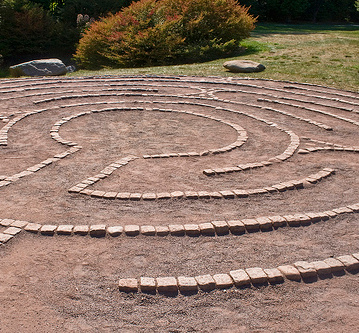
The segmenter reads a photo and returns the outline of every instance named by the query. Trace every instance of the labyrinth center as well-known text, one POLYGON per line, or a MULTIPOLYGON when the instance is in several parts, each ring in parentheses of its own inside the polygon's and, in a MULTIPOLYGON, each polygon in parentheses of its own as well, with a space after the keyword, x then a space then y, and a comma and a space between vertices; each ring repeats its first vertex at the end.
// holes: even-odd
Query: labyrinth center
POLYGON ((0 240, 3 248, 65 241, 71 251, 71 243, 94 247, 111 263, 115 263, 109 274, 122 292, 185 293, 261 284, 291 283, 357 273, 359 266, 358 232, 359 190, 358 164, 359 160, 359 97, 357 93, 307 84, 254 79, 145 76, 118 77, 50 78, 1 80, 0 87, 0 240))

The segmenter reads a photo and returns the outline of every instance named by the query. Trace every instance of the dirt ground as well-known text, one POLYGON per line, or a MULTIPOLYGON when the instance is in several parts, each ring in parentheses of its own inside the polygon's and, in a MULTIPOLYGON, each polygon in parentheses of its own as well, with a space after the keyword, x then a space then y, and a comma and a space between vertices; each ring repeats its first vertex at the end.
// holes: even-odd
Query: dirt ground
MULTIPOLYGON (((326 211, 359 202, 359 151, 344 148, 359 147, 359 94, 306 84, 239 78, 221 78, 133 76, 123 77, 53 78, 0 80, 0 176, 0 182, 70 148, 51 138, 55 124, 62 119, 90 111, 97 111, 68 119, 58 126, 58 135, 81 146, 80 150, 37 171, 0 188, 0 219, 11 219, 51 225, 145 225, 196 224, 218 220, 234 220, 264 216, 326 211), (334 175, 304 188, 231 199, 177 199, 140 201, 97 198, 68 191, 71 187, 99 173, 114 162, 129 155, 139 157, 87 188, 92 190, 127 193, 159 193, 179 191, 209 191, 263 188, 286 181, 302 179, 325 168, 335 169, 334 175), (240 164, 267 161, 283 153, 291 143, 289 131, 300 138, 300 146, 287 160, 251 170, 206 176, 202 170, 235 166, 240 164), (197 152, 220 149, 237 141, 238 132, 227 123, 240 125, 249 137, 242 146, 224 153, 195 156, 144 159, 143 155, 197 152), (337 147, 326 150, 299 152, 312 147, 337 147)), ((175 296, 120 292, 117 285, 120 278, 184 276, 225 273, 235 269, 254 267, 271 268, 301 260, 314 261, 359 252, 358 214, 345 214, 307 226, 236 235, 187 237, 127 236, 95 238, 88 236, 44 236, 23 231, 0 248, 0 332, 313 332, 355 332, 359 324, 359 274, 350 273, 317 280, 311 283, 286 281, 282 284, 239 289, 235 288, 175 296)), ((7 228, 0 225, 1 233, 7 228)))

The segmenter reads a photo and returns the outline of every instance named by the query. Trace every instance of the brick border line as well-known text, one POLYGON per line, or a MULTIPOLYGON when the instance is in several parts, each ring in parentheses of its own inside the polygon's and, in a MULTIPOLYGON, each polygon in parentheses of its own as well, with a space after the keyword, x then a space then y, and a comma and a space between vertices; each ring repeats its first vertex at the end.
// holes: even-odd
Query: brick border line
POLYGON ((286 280, 298 282, 313 282, 320 278, 330 278, 328 277, 345 275, 346 272, 353 274, 357 274, 359 270, 359 253, 339 256, 335 258, 331 257, 320 261, 306 262, 308 261, 298 261, 290 265, 281 265, 275 268, 263 269, 259 267, 255 267, 233 270, 227 273, 201 275, 193 277, 186 276, 170 277, 171 276, 153 278, 153 277, 127 278, 119 279, 118 285, 119 291, 127 293, 135 293, 139 292, 146 293, 171 295, 181 293, 185 295, 196 294, 199 290, 207 292, 217 289, 222 290, 234 287, 241 288, 253 286, 283 284, 286 280))
POLYGON ((253 189, 239 189, 221 190, 212 192, 204 191, 179 191, 179 190, 171 192, 147 192, 143 193, 135 192, 109 192, 98 190, 90 190, 88 187, 112 174, 117 169, 127 164, 138 157, 133 157, 124 164, 120 160, 107 167, 97 175, 90 177, 83 181, 75 185, 68 190, 71 193, 77 193, 93 197, 107 199, 113 199, 137 201, 142 200, 146 201, 177 199, 226 199, 245 198, 251 195, 256 195, 271 194, 296 189, 304 188, 304 184, 314 184, 336 173, 335 169, 325 168, 318 172, 310 175, 303 179, 299 180, 292 180, 271 185, 266 187, 253 189))
MULTIPOLYGON (((352 214, 359 213, 359 203, 349 205, 336 208, 327 211, 298 213, 283 215, 277 215, 263 216, 255 218, 246 218, 239 220, 227 220, 207 222, 196 224, 175 224, 154 226, 150 225, 141 226, 137 225, 113 226, 108 226, 103 224, 89 225, 59 225, 43 224, 5 218, 0 220, 0 226, 10 228, 17 228, 19 233, 22 229, 28 232, 43 235, 53 236, 56 235, 79 236, 104 237, 108 236, 113 237, 126 236, 131 237, 140 236, 155 236, 159 237, 172 236, 178 237, 187 236, 191 237, 210 236, 241 235, 246 233, 250 233, 275 230, 282 227, 303 227, 323 221, 324 222, 343 214, 352 214)), ((4 232, 0 234, 0 244, 1 242, 1 236, 4 232)))

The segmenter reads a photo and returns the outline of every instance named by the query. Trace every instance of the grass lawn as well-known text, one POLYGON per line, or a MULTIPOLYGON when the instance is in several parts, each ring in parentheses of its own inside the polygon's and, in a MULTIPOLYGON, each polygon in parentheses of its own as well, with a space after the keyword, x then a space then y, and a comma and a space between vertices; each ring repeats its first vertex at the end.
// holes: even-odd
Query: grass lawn
POLYGON ((240 59, 249 59, 263 63, 267 68, 264 72, 245 75, 257 78, 266 78, 314 83, 345 89, 359 91, 359 25, 295 25, 273 24, 259 24, 252 33, 252 37, 244 41, 242 45, 247 47, 247 52, 235 58, 222 59, 204 63, 198 63, 186 65, 117 69, 105 69, 98 71, 89 71, 81 70, 70 75, 82 76, 87 75, 108 75, 141 74, 173 75, 228 76, 239 76, 244 74, 235 74, 227 72, 222 66, 225 60, 240 59))

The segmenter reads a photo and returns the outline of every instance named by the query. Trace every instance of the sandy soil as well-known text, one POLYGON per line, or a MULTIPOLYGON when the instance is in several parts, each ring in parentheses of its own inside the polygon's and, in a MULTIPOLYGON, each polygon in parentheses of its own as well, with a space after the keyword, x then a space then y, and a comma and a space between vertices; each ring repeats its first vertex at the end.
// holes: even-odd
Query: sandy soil
MULTIPOLYGON (((79 78, 14 79, 0 81, 0 139, 7 142, 0 147, 0 182, 70 148, 52 139, 50 133, 54 124, 63 118, 94 110, 123 108, 87 114, 72 119, 59 126, 60 137, 82 146, 81 150, 0 188, 0 219, 12 219, 53 225, 160 225, 198 223, 328 210, 359 202, 358 152, 341 150, 359 145, 359 97, 357 93, 295 83, 249 79, 173 77, 95 77, 79 78), (140 157, 88 188, 108 192, 137 192, 210 191, 261 188, 289 180, 302 179, 327 167, 334 168, 336 174, 302 189, 231 199, 178 199, 147 201, 109 200, 68 192, 71 187, 98 173, 112 163, 129 155, 140 157), (207 177, 202 170, 265 161, 283 153, 291 142, 289 134, 260 120, 274 122, 284 130, 291 131, 300 138, 300 149, 338 146, 336 151, 326 150, 300 154, 298 149, 288 160, 265 167, 207 177), (242 146, 229 152, 199 156, 143 159, 142 155, 199 152, 224 147, 236 141, 238 133, 228 123, 240 125, 246 132, 249 139, 242 146), (332 127, 330 132, 312 122, 332 127), (192 113, 215 117, 221 121, 205 118, 192 113), (164 112, 155 108, 173 110, 164 112)), ((307 226, 246 234, 209 237, 152 237, 148 236, 92 238, 88 236, 44 236, 23 231, 0 248, 0 332, 304 332, 355 332, 359 324, 359 275, 349 273, 308 283, 288 281, 279 285, 199 292, 192 296, 179 295, 172 297, 139 293, 127 294, 119 291, 117 285, 119 278, 154 277, 227 273, 234 269, 253 267, 271 268, 301 260, 312 261, 359 252, 358 214, 343 214, 335 218, 307 226)))

